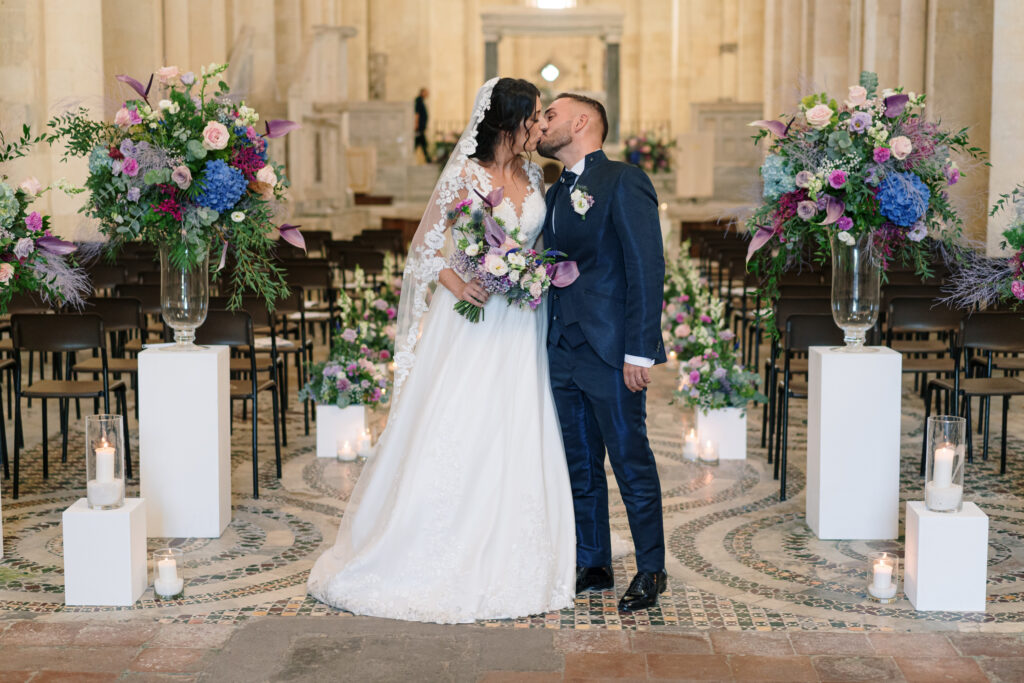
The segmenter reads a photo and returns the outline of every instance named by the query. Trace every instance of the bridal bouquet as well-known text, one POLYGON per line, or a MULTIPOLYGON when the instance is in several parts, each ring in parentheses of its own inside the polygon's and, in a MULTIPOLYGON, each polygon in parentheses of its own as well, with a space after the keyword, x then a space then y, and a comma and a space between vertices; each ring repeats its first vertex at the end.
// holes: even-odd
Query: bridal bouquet
POLYGON ((961 173, 951 155, 958 152, 979 159, 981 150, 969 146, 966 129, 951 132, 924 118, 925 96, 894 89, 877 92, 877 75, 864 71, 858 85, 851 86, 842 104, 824 93, 812 93, 801 100, 798 111, 786 120, 758 121, 749 124, 762 129, 753 139, 770 138, 769 153, 761 168, 764 202, 747 222, 751 237, 748 254, 751 271, 763 278, 765 297, 769 304, 777 298, 780 274, 799 263, 808 250, 821 262, 829 256, 831 237, 850 245, 866 234, 871 237, 885 271, 894 260, 913 265, 920 276, 930 276, 932 247, 926 236, 951 244, 963 224, 950 202, 946 189, 957 182, 961 173))
MULTIPOLYGON (((78 266, 72 255, 78 247, 52 235, 48 216, 29 210, 32 202, 50 189, 33 177, 28 178, 15 188, 8 184, 6 176, 0 176, 0 314, 6 314, 10 301, 15 294, 26 293, 38 294, 46 302, 81 307, 91 290, 88 277, 78 266)), ((8 144, 0 132, 0 163, 23 155, 32 141, 27 125, 20 140, 8 144)))
MULTIPOLYGON (((566 287, 576 280, 579 274, 575 261, 556 262, 556 258, 565 254, 552 250, 539 251, 522 248, 522 238, 517 227, 506 233, 503 221, 492 216, 493 208, 503 200, 503 188, 498 188, 487 195, 478 194, 487 209, 471 211, 472 200, 461 201, 448 218, 451 223, 462 219, 457 228, 459 235, 449 264, 455 271, 464 276, 477 278, 488 293, 504 295, 509 304, 535 310, 550 287, 566 287)), ((477 322, 483 318, 483 308, 465 301, 455 303, 455 310, 472 322, 477 322)))
MULTIPOLYGON (((100 229, 115 250, 128 241, 139 239, 168 248, 175 267, 195 266, 211 251, 218 273, 232 255, 231 304, 237 308, 244 290, 256 292, 270 304, 288 294, 281 269, 272 260, 275 203, 283 201, 287 184, 282 167, 267 157, 267 139, 281 137, 298 126, 290 121, 266 121, 264 134, 257 131, 258 112, 230 97, 227 83, 218 79, 228 66, 213 64, 203 68, 199 77, 172 65, 157 70, 159 99, 150 100, 153 75, 146 86, 128 76, 117 76, 139 95, 118 109, 112 123, 92 120, 85 108, 63 114, 50 121, 50 141, 65 140, 65 157, 88 157, 90 199, 82 211, 100 222, 100 229)), ((296 226, 281 225, 280 237, 298 247, 305 247, 296 226)))

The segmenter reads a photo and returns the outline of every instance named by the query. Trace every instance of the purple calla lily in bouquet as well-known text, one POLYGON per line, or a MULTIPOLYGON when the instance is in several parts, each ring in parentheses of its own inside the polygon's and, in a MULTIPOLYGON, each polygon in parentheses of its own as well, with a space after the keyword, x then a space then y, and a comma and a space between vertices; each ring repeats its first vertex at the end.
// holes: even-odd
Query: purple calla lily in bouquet
POLYGON ((246 290, 264 297, 269 305, 288 294, 281 269, 273 262, 273 235, 278 232, 282 240, 304 249, 298 226, 285 224, 277 228, 273 217, 288 184, 283 168, 268 157, 268 139, 281 137, 298 126, 290 121, 268 120, 260 132, 258 112, 229 96, 228 85, 218 78, 228 66, 213 64, 202 69, 199 76, 170 65, 156 71, 157 90, 152 75, 145 86, 130 76, 116 76, 138 95, 124 103, 110 123, 92 120, 84 108, 55 117, 50 123, 49 142, 60 140, 66 143, 65 157, 88 157, 90 173, 85 185, 91 195, 82 212, 98 220, 112 251, 129 241, 140 240, 167 247, 174 267, 189 268, 201 263, 208 255, 215 278, 230 261, 231 306, 237 309, 246 290))
MULTIPOLYGON (((493 208, 502 202, 504 189, 500 187, 485 196, 474 190, 483 202, 485 209, 472 210, 472 201, 468 199, 460 202, 447 218, 455 224, 456 246, 450 260, 451 267, 461 275, 478 279, 487 292, 505 296, 509 304, 535 310, 550 287, 566 287, 576 280, 579 274, 575 261, 556 261, 564 253, 551 250, 541 252, 523 247, 523 239, 517 227, 507 232, 502 219, 492 217, 493 208)), ((472 322, 479 322, 483 317, 483 308, 467 301, 459 301, 454 306, 455 310, 472 322)))
POLYGON ((966 129, 950 131, 924 118, 925 97, 897 89, 877 92, 877 75, 864 71, 858 85, 851 86, 842 104, 820 92, 802 98, 798 111, 782 120, 756 121, 749 125, 762 129, 753 138, 769 140, 768 154, 761 168, 764 200, 746 223, 749 232, 748 269, 762 279, 762 297, 769 306, 778 298, 778 282, 783 272, 798 267, 809 256, 820 263, 830 258, 832 236, 848 245, 869 233, 883 272, 896 263, 912 266, 921 278, 930 277, 937 241, 951 246, 962 231, 962 222, 950 202, 947 191, 961 176, 953 155, 980 159, 982 151, 969 145, 966 129))

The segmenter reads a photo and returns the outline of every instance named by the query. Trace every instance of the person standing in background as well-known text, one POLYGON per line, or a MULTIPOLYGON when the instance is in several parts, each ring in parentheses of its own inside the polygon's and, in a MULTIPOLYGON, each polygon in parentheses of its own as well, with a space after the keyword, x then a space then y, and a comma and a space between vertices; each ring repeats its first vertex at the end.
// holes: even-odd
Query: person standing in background
POLYGON ((414 147, 414 153, 416 148, 422 149, 425 159, 428 164, 432 162, 428 149, 425 133, 428 120, 428 113, 425 102, 429 94, 428 88, 421 88, 419 94, 415 99, 414 105, 416 121, 414 147))

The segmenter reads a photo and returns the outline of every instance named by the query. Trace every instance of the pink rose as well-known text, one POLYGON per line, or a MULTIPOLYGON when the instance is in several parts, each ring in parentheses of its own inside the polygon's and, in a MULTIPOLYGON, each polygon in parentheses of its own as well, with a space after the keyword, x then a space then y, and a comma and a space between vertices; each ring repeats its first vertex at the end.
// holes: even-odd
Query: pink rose
POLYGON ((272 186, 276 184, 278 180, 275 172, 272 166, 266 165, 257 172, 256 176, 256 180, 261 183, 265 183, 272 186))
POLYGON ((172 170, 171 179, 180 189, 185 190, 189 188, 192 181, 192 177, 190 169, 186 166, 182 165, 176 167, 172 170))
POLYGON ((1019 300, 1024 301, 1024 281, 1018 280, 1014 280, 1011 285, 1011 291, 1013 295, 1019 300))
POLYGON ((831 108, 824 104, 818 104, 806 111, 805 115, 808 125, 817 129, 821 129, 828 125, 834 113, 831 108))
POLYGON ((849 86, 848 97, 846 101, 847 106, 851 107, 855 107, 865 103, 867 98, 867 90, 862 86, 859 85, 849 86))
POLYGON ((139 173, 139 165, 136 159, 129 157, 123 161, 122 170, 127 176, 134 177, 139 173))
POLYGON ((202 133, 202 144, 205 149, 210 150, 223 150, 227 145, 230 137, 227 127, 220 123, 215 121, 209 121, 202 133))
POLYGON ((910 154, 913 148, 911 141, 905 136, 895 136, 890 141, 890 148, 894 157, 898 160, 903 160, 910 154))
POLYGON ((11 280, 14 274, 14 268, 12 264, 7 262, 0 264, 0 284, 6 284, 11 280))
POLYGON ((41 183, 35 177, 31 176, 23 181, 18 187, 28 196, 37 196, 42 189, 41 183))
POLYGON ((42 230, 42 217, 38 212, 34 211, 25 218, 25 225, 30 232, 38 232, 42 230))
POLYGON ((159 80, 162 84, 166 85, 179 77, 180 71, 179 67, 175 66, 166 66, 158 69, 156 73, 159 80))
POLYGON ((538 299, 542 295, 543 291, 542 285, 538 282, 534 282, 530 287, 529 292, 534 299, 538 299))
POLYGON ((131 124, 130 110, 124 106, 115 113, 114 120, 115 125, 127 127, 131 124))

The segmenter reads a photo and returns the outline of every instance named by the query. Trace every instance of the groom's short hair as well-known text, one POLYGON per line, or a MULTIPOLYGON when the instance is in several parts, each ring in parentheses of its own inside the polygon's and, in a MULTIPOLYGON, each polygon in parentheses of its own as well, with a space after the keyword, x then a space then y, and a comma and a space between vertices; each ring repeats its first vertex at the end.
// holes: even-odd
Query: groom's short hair
POLYGON ((597 100, 577 93, 563 92, 558 95, 555 99, 567 98, 583 104, 594 110, 599 115, 602 125, 602 145, 607 137, 609 127, 607 115, 604 105, 597 100))

